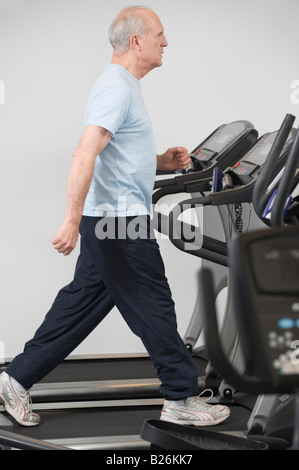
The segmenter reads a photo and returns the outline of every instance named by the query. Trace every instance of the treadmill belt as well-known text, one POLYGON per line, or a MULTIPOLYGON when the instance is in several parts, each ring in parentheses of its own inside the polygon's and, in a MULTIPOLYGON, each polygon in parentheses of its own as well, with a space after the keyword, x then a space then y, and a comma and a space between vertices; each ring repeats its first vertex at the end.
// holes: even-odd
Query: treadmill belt
POLYGON ((40 426, 30 427, 22 427, 6 414, 7 418, 11 420, 14 426, 9 431, 33 438, 44 440, 66 439, 80 438, 128 435, 140 435, 144 420, 149 419, 159 419, 161 412, 161 406, 148 406, 144 407, 123 407, 99 409, 90 409, 38 411, 42 420, 40 426))
POLYGON ((40 383, 49 382, 66 382, 81 381, 104 380, 116 380, 140 378, 156 378, 156 373, 151 361, 146 358, 133 359, 113 359, 69 360, 65 360, 43 379, 40 383))
MULTIPOLYGON (((36 411, 40 414, 42 422, 39 426, 27 428, 19 425, 5 413, 7 417, 13 424, 12 432, 18 433, 33 438, 46 440, 61 439, 66 437, 71 438, 123 435, 140 435, 144 421, 153 419, 156 420, 160 418, 161 410, 161 405, 157 406, 135 406, 98 408, 57 410, 43 411, 36 411)), ((242 406, 232 405, 230 417, 224 422, 212 428, 222 432, 245 430, 247 421, 251 412, 242 406)))
MULTIPOLYGON (((40 383, 50 383, 61 382, 113 380, 157 378, 156 371, 149 357, 138 358, 113 359, 109 358, 105 359, 89 359, 65 360, 43 379, 40 383)), ((203 375, 207 362, 205 359, 194 357, 195 362, 199 375, 203 375)))

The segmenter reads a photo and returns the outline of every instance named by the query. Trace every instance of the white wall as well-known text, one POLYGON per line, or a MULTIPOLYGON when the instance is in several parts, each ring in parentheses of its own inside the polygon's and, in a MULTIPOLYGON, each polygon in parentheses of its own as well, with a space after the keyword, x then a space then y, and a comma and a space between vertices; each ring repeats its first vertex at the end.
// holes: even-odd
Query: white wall
MULTIPOLYGON (((110 60, 112 50, 107 39, 107 30, 116 13, 130 2, 119 0, 108 2, 94 0, 0 0, 0 116, 1 200, 0 327, 1 356, 12 357, 22 349, 24 341, 31 338, 51 304, 59 288, 71 280, 78 251, 66 258, 56 253, 52 247, 51 240, 64 216, 66 184, 74 150, 82 132, 84 106, 92 84, 110 60)), ((291 100, 291 83, 298 79, 299 3, 295 0, 147 0, 146 4, 156 10, 164 24, 169 46, 164 55, 164 65, 143 79, 142 88, 152 119, 158 152, 170 146, 184 145, 191 150, 220 124, 238 119, 249 119, 261 133, 278 128, 286 112, 299 115, 299 104, 291 100)), ((177 306, 180 332, 184 332, 195 298, 197 260, 178 252, 163 239, 161 246, 170 283, 177 306)), ((123 324, 118 312, 114 311, 75 353, 110 353, 143 351, 141 344, 123 324)))

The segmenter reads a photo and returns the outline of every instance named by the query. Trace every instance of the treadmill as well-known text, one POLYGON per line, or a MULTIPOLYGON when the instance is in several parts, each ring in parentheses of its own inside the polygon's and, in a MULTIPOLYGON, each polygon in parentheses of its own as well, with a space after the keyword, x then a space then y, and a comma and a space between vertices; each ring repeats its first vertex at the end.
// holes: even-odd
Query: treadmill
MULTIPOLYGON (((200 258, 202 266, 212 269, 215 280, 215 299, 222 289, 227 288, 226 304, 223 317, 221 335, 227 354, 233 357, 235 361, 241 360, 238 354, 236 329, 233 318, 233 306, 229 286, 229 247, 231 238, 238 232, 267 228, 266 224, 256 213, 252 205, 253 190, 258 183, 260 175, 267 173, 270 181, 274 180, 284 166, 290 152, 296 131, 292 127, 295 117, 287 114, 279 131, 268 133, 259 138, 249 151, 232 166, 223 171, 216 167, 213 172, 213 176, 209 178, 200 178, 178 184, 176 183, 158 190, 154 195, 154 201, 157 207, 156 224, 156 229, 168 235, 172 243, 180 250, 200 258), (167 215, 158 212, 160 199, 181 192, 186 198, 186 193, 190 193, 190 198, 181 200, 167 215), (184 212, 191 209, 200 213, 199 217, 200 225, 192 226, 180 218, 184 212)), ((199 293, 184 339, 185 342, 195 357, 202 357, 207 358, 207 366, 203 377, 206 387, 219 390, 221 398, 233 399, 234 389, 224 381, 210 365, 205 349, 205 345, 196 348, 196 344, 203 331, 203 320, 200 309, 199 293)))
MULTIPOLYGON (((150 360, 145 354, 140 357, 97 357, 77 358, 71 357, 66 360, 40 382, 32 387, 31 394, 34 409, 41 415, 42 423, 35 428, 25 428, 12 421, 5 413, 1 415, 0 428, 28 438, 42 440, 52 444, 78 449, 146 449, 149 445, 140 438, 140 431, 144 420, 150 417, 154 419, 159 417, 163 400, 159 392, 160 383, 150 360), (78 371, 80 371, 80 382, 78 378, 78 371)), ((188 174, 177 175, 178 177, 191 179, 200 172, 210 172, 213 166, 221 164, 222 157, 227 163, 237 159, 253 145, 258 135, 252 124, 247 121, 237 121, 219 127, 205 140, 206 150, 210 151, 206 144, 210 145, 211 158, 201 165, 190 169, 188 174), (217 141, 217 148, 213 145, 217 141)), ((198 363, 199 375, 203 367, 199 358, 198 363)), ((5 370, 5 363, 0 369, 5 370)))
MULTIPOLYGON (((255 307, 252 299, 257 296, 257 287, 247 288, 253 283, 268 285, 268 291, 276 303, 282 288, 287 297, 290 291, 298 296, 298 271, 295 267, 298 263, 298 238, 295 242, 297 247, 289 250, 288 255, 291 265, 291 275, 287 274, 288 264, 282 263, 287 258, 278 252, 280 246, 276 240, 277 250, 271 249, 272 231, 255 232, 244 235, 243 249, 232 249, 237 244, 240 237, 234 237, 231 247, 231 291, 236 308, 235 315, 241 338, 239 344, 243 345, 244 339, 251 342, 245 353, 239 349, 239 355, 245 355, 245 368, 240 369, 238 364, 228 358, 218 331, 216 315, 212 270, 205 267, 201 270, 200 303, 205 322, 208 326, 207 345, 212 362, 228 381, 239 390, 255 394, 261 392, 252 413, 245 432, 246 420, 237 434, 227 440, 227 436, 222 435, 221 439, 211 434, 209 442, 200 431, 194 433, 188 428, 176 427, 177 436, 184 437, 179 445, 185 445, 186 441, 194 446, 185 448, 212 448, 216 449, 227 448, 252 448, 252 438, 265 443, 266 447, 276 449, 289 448, 293 435, 293 427, 294 407, 290 401, 295 402, 293 394, 287 395, 288 389, 277 389, 271 384, 269 389, 252 385, 244 388, 236 378, 246 375, 250 356, 255 356, 256 368, 262 360, 257 324, 252 322, 251 330, 249 326, 255 307), (259 237, 263 242, 264 250, 275 256, 267 255, 261 263, 262 251, 258 252, 260 256, 253 257, 255 251, 250 251, 245 244, 254 241, 260 244, 259 237), (278 273, 281 282, 280 269, 285 272, 286 279, 280 287, 278 281, 278 273), (237 442, 240 435, 244 437, 245 433, 251 440, 237 442), (229 374, 228 369, 238 371, 229 374), (292 287, 287 288, 288 280, 292 287), (247 317, 243 317, 247 312, 247 317)), ((294 139, 290 153, 283 169, 274 178, 270 171, 275 165, 275 161, 281 157, 281 148, 285 135, 281 143, 276 138, 277 156, 274 151, 267 161, 254 188, 252 200, 259 215, 268 226, 285 226, 285 221, 290 219, 298 225, 297 195, 293 201, 291 196, 298 184, 299 150, 299 130, 294 139), (296 211, 292 206, 294 202, 296 211)), ((287 330, 295 326, 295 319, 282 319, 277 333, 273 331, 269 334, 269 349, 283 349, 292 338, 293 333, 287 330), (278 339, 284 337, 283 346, 278 339)), ((174 440, 174 429, 166 429, 156 424, 146 422, 142 436, 154 443, 158 435, 164 440, 163 448, 169 449, 178 444, 174 440)), ((260 302, 258 306, 261 311, 267 311, 266 306, 270 299, 265 296, 265 303, 260 302)), ((286 135, 289 125, 285 126, 289 119, 288 115, 281 128, 280 133, 286 135)), ((229 427, 225 424, 216 427, 222 432, 228 431, 229 427)), ((272 316, 273 302, 266 316, 272 316)), ((279 355, 280 362, 287 356, 279 355)), ((278 236, 283 238, 284 234, 277 232, 278 236)))

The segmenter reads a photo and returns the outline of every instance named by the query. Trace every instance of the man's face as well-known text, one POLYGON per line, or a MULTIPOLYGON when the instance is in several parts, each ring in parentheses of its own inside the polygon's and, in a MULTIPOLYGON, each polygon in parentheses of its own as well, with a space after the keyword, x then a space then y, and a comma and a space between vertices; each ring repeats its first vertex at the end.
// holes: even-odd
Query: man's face
POLYGON ((167 47, 168 44, 164 33, 164 29, 162 24, 160 20, 156 14, 150 11, 147 11, 146 15, 149 26, 149 30, 147 36, 142 42, 142 61, 149 71, 156 67, 160 67, 162 64, 162 56, 164 51, 164 47, 167 47))

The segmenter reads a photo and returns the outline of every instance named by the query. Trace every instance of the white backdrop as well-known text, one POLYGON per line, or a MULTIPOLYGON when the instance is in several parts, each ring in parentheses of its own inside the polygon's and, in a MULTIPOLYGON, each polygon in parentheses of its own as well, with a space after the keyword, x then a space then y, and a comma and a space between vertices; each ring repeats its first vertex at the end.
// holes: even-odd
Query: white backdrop
MULTIPOLYGON (((128 5, 127 1, 75 0, 0 0, 0 79, 1 235, 0 356, 12 357, 20 351, 42 321, 58 290, 72 278, 77 252, 66 258, 56 253, 52 247, 51 240, 64 216, 66 184, 73 153, 82 132, 84 108, 91 86, 110 60, 112 50, 107 38, 107 28, 120 9, 128 5)), ((147 0, 146 4, 156 10, 162 21, 169 45, 164 54, 163 67, 152 72, 142 80, 143 93, 152 119, 158 153, 173 145, 183 145, 191 150, 220 124, 238 119, 247 119, 254 123, 260 134, 277 129, 287 112, 299 115, 299 93, 292 87, 298 87, 299 1, 293 0, 147 0)), ((195 300, 198 260, 179 252, 166 241, 162 239, 161 248, 176 305, 180 332, 184 333, 195 300)), ((75 352, 97 354, 143 352, 143 347, 125 325, 115 309, 75 352)))

